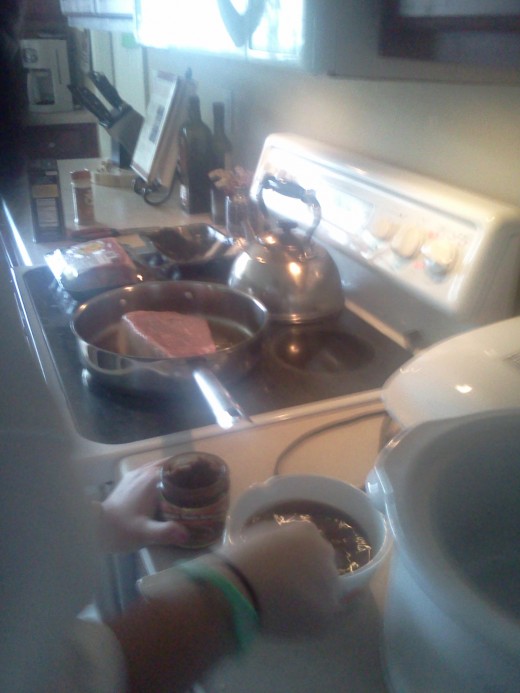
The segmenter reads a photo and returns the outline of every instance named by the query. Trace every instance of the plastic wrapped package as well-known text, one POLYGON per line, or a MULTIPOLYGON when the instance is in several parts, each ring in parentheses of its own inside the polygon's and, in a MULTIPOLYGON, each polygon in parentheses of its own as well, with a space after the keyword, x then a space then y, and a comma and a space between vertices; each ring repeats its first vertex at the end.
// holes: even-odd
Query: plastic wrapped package
POLYGON ((137 283, 140 279, 137 267, 118 241, 112 238, 102 238, 55 250, 45 256, 46 262, 61 286, 75 298, 82 298, 109 289, 137 283))

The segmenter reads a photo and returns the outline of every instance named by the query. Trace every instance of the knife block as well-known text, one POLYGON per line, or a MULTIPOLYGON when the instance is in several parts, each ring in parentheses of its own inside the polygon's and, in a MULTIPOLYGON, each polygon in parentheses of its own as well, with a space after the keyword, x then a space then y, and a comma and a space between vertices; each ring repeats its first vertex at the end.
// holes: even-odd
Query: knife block
POLYGON ((113 164, 118 167, 125 169, 129 169, 132 159, 133 152, 131 153, 120 143, 112 139, 111 142, 111 154, 110 159, 113 164))

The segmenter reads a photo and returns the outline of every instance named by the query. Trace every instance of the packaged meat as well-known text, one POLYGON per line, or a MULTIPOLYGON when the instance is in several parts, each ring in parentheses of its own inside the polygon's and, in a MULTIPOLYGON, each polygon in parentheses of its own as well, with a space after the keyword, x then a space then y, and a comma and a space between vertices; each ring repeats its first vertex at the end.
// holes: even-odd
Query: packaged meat
POLYGON ((172 311, 130 311, 122 317, 120 335, 120 350, 127 355, 150 358, 184 358, 212 353, 217 350, 207 320, 199 316, 184 314, 172 311))
POLYGON ((115 238, 101 238, 57 250, 45 256, 46 261, 58 282, 75 297, 81 299, 108 289, 137 283, 140 279, 136 266, 124 249, 115 238))

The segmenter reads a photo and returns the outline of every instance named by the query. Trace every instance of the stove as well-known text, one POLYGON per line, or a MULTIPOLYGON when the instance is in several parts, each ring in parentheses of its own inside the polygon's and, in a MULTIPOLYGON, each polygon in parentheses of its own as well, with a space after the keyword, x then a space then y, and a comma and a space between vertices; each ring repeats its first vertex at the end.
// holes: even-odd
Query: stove
MULTIPOLYGON (((378 392, 388 377, 419 350, 453 334, 517 314, 520 267, 520 213, 516 209, 378 162, 292 135, 276 134, 267 138, 252 182, 251 195, 255 198, 267 173, 314 191, 322 209, 322 220, 313 237, 327 248, 339 268, 345 295, 345 310, 339 318, 301 326, 270 325, 259 363, 245 377, 228 385, 231 395, 253 419, 275 420, 301 414, 303 405, 306 417, 316 408, 346 406, 354 395, 378 392)), ((212 426, 214 419, 197 387, 172 385, 172 395, 164 398, 128 395, 96 384, 82 371, 69 321, 78 304, 57 285, 47 267, 39 267, 26 271, 22 278, 44 337, 58 381, 76 432, 84 439, 105 445, 127 445, 185 434, 212 426)), ((265 190, 262 197, 271 214, 295 220, 302 229, 308 228, 311 214, 300 201, 265 190)), ((204 269, 203 276, 188 277, 225 283, 233 256, 222 258, 204 269)))
MULTIPOLYGON (((370 390, 379 389, 385 380, 410 356, 410 352, 346 309, 338 319, 321 321, 308 326, 286 326, 271 324, 264 339, 260 360, 246 376, 226 386, 232 396, 250 416, 370 390)), ((56 282, 47 267, 37 267, 25 273, 24 280, 42 327, 68 408, 78 433, 87 439, 104 444, 125 444, 207 426, 214 422, 213 415, 196 385, 172 384, 171 396, 130 395, 96 383, 81 366, 70 324, 71 317, 78 305, 56 282)), ((228 266, 217 267, 212 280, 225 281, 228 266)))

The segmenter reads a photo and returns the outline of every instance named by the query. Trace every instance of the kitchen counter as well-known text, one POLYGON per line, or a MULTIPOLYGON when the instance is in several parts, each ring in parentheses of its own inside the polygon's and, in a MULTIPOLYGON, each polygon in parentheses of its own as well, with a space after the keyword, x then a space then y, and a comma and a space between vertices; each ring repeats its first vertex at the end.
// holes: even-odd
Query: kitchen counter
MULTIPOLYGON (((74 222, 70 172, 79 169, 97 170, 101 163, 101 159, 65 159, 58 162, 65 229, 65 237, 55 242, 39 243, 34 242, 29 194, 26 182, 22 179, 7 198, 4 205, 15 247, 17 264, 21 266, 36 266, 45 264, 45 254, 70 242, 70 232, 79 232, 80 228, 74 222)), ((130 233, 138 229, 154 228, 208 220, 208 215, 191 216, 187 214, 180 208, 176 191, 172 195, 163 205, 153 206, 146 203, 143 198, 131 190, 98 185, 93 185, 94 204, 97 226, 116 230, 122 233, 130 233)))
MULTIPOLYGON (((332 693, 382 693, 387 691, 380 656, 382 612, 386 590, 388 563, 384 563, 369 586, 345 605, 330 629, 318 636, 293 639, 259 636, 246 656, 221 662, 203 682, 204 693, 283 693, 295 691, 299 693, 317 693, 322 690, 332 693)), ((327 474, 358 486, 363 484, 377 454, 379 429, 383 415, 381 403, 360 400, 349 408, 313 416, 312 424, 295 420, 276 423, 276 434, 261 426, 237 428, 223 436, 209 435, 182 445, 130 456, 121 461, 120 474, 188 450, 211 452, 225 459, 230 469, 232 504, 250 484, 269 478, 274 472, 275 465, 290 448, 298 433, 317 431, 335 421, 355 421, 358 416, 371 413, 376 415, 349 427, 348 447, 344 445, 341 428, 330 428, 327 449, 334 448, 327 461, 327 474)), ((278 473, 320 473, 323 436, 319 435, 285 457, 278 473)), ((166 547, 148 547, 140 552, 143 569, 148 574, 171 567, 176 561, 193 559, 199 552, 166 547)))

